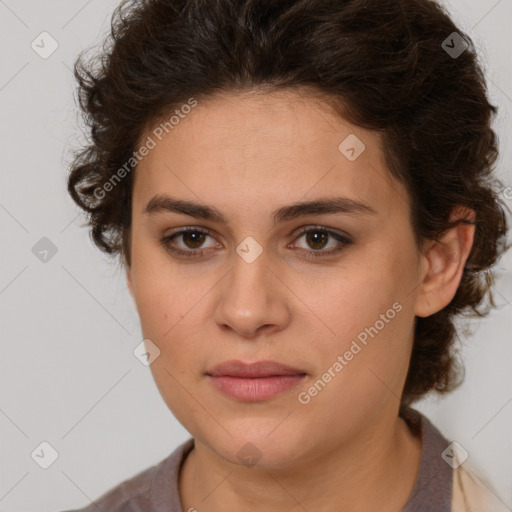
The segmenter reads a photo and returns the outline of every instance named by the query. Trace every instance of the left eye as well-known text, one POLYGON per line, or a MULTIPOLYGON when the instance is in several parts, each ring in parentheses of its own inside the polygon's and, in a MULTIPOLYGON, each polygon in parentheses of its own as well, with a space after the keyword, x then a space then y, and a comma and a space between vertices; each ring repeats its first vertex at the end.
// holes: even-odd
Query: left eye
MULTIPOLYGON (((349 238, 338 233, 320 227, 304 228, 295 239, 304 238, 311 249, 307 249, 300 248, 299 251, 303 253, 308 257, 328 256, 341 251, 344 247, 353 243, 349 238), (334 242, 330 249, 324 250, 328 245, 329 240, 334 242)), ((212 238, 209 231, 192 227, 183 229, 171 235, 165 237, 160 241, 166 250, 179 256, 196 257, 202 256, 209 248, 201 248, 207 237, 212 238), (185 247, 177 246, 174 240, 181 237, 185 247)), ((211 247, 215 249, 215 245, 211 247)))
POLYGON ((304 249, 307 257, 315 257, 328 256, 339 252, 352 243, 350 239, 338 233, 319 227, 312 228, 306 228, 302 230, 297 239, 304 237, 309 247, 313 247, 313 250, 304 249), (328 244, 329 239, 334 240, 334 244, 330 250, 323 250, 328 244))

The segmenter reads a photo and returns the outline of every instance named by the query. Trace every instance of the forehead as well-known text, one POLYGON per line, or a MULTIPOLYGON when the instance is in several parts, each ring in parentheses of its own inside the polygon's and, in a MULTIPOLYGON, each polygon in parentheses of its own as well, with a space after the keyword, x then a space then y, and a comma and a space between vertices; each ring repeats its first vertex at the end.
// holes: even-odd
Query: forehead
POLYGON ((257 205, 259 209, 330 195, 341 195, 371 203, 374 208, 383 212, 400 206, 397 198, 407 201, 407 195, 402 185, 392 178, 386 168, 380 134, 353 125, 338 115, 324 99, 295 91, 284 90, 270 93, 223 93, 199 102, 188 114, 180 116, 177 123, 172 125, 157 124, 141 138, 142 143, 150 136, 155 144, 137 167, 134 191, 134 203, 147 202, 154 194, 167 193, 192 199, 200 199, 227 211, 231 208, 246 209, 248 205, 257 205))

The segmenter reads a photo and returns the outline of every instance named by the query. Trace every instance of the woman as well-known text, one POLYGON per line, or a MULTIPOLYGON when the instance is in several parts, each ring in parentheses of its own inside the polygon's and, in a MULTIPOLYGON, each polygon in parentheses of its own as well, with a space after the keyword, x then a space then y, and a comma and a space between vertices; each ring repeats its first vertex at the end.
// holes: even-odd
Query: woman
POLYGON ((495 109, 487 100, 484 78, 469 37, 461 32, 438 4, 430 0, 362 0, 333 2, 329 0, 153 0, 122 2, 113 19, 111 44, 88 65, 79 60, 76 66, 81 105, 91 128, 92 142, 76 157, 69 179, 69 193, 89 215, 93 239, 103 251, 121 256, 145 341, 140 357, 146 360, 166 405, 192 436, 166 459, 110 490, 83 511, 340 511, 456 511, 507 510, 489 485, 467 465, 465 448, 450 442, 411 405, 428 392, 448 392, 459 383, 452 351, 456 318, 465 312, 477 312, 491 286, 491 269, 504 250, 507 224, 492 167, 497 157, 495 135, 490 125, 495 109))

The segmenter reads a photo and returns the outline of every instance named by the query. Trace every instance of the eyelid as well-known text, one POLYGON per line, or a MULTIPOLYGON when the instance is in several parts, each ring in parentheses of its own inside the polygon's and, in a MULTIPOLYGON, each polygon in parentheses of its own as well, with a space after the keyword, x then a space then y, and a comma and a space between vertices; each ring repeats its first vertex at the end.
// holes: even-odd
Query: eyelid
POLYGON ((346 247, 351 245, 354 243, 353 239, 349 235, 326 226, 314 225, 309 225, 301 228, 298 233, 294 236, 294 242, 305 234, 312 231, 321 231, 327 233, 327 235, 335 239, 339 244, 333 249, 326 250, 300 249, 302 248, 296 249, 298 252, 303 254, 308 259, 324 258, 326 259, 331 256, 335 256, 345 250, 346 247))
MULTIPOLYGON (((168 234, 163 237, 162 242, 169 241, 175 237, 177 238, 183 234, 190 232, 198 232, 208 236, 213 239, 215 239, 214 235, 212 230, 208 228, 192 226, 186 226, 184 227, 176 228, 168 234)), ((198 253, 205 249, 199 249, 195 250, 189 249, 189 251, 198 253)))
POLYGON ((336 229, 325 226, 319 225, 308 225, 300 228, 294 235, 296 237, 300 236, 305 233, 313 230, 324 231, 330 234, 334 234, 344 238, 348 241, 351 237, 347 234, 343 232, 336 229))
MULTIPOLYGON (((296 240, 305 234, 315 230, 324 232, 331 237, 336 239, 341 246, 334 249, 326 250, 302 249, 301 247, 295 250, 303 254, 310 259, 321 257, 328 257, 343 251, 345 247, 354 243, 351 237, 345 233, 339 231, 326 226, 314 225, 307 225, 300 228, 293 235, 294 237, 291 243, 293 245, 296 240)), ((211 229, 197 226, 186 226, 177 228, 159 240, 164 249, 173 254, 179 254, 187 258, 201 258, 204 252, 208 252, 212 248, 200 249, 191 249, 171 248, 168 244, 174 237, 178 237, 188 232, 198 232, 206 235, 214 239, 211 229)), ((288 243, 287 247, 291 246, 288 243)))

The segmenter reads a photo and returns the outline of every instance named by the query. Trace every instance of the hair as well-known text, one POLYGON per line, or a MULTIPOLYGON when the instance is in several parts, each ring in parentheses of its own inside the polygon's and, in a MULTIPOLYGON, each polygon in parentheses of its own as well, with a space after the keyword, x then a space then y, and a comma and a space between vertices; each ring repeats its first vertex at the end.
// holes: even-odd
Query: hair
POLYGON ((135 150, 148 129, 194 98, 199 102, 219 93, 236 93, 255 90, 308 90, 326 99, 349 123, 382 133, 384 155, 390 174, 404 184, 410 196, 411 221, 418 249, 424 241, 438 239, 461 220, 449 223, 450 212, 459 205, 476 211, 474 242, 454 298, 444 309, 428 317, 416 318, 413 349, 401 401, 402 409, 430 391, 448 392, 460 384, 462 373, 454 346, 457 316, 486 316, 490 311, 480 309, 487 294, 493 307, 494 263, 509 246, 505 244, 508 226, 501 195, 503 185, 492 173, 498 155, 497 138, 490 124, 498 109, 488 101, 484 75, 470 37, 455 26, 445 9, 432 0, 124 0, 112 15, 110 36, 105 39, 102 49, 87 62, 83 53, 76 59, 74 71, 78 86, 78 100, 90 137, 86 145, 74 154, 68 179, 68 191, 75 202, 86 212, 93 243, 110 255, 120 255, 130 267, 131 204, 134 174, 126 165, 136 168, 135 150), (460 55, 449 54, 448 48, 466 48, 460 55), (124 177, 112 183, 114 175, 124 177))

